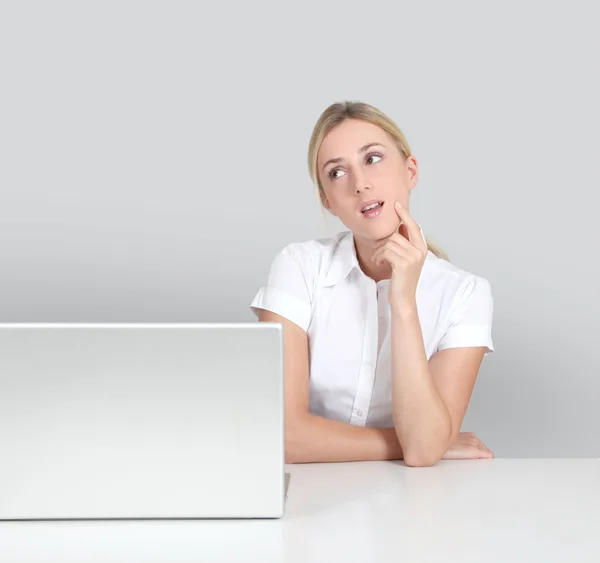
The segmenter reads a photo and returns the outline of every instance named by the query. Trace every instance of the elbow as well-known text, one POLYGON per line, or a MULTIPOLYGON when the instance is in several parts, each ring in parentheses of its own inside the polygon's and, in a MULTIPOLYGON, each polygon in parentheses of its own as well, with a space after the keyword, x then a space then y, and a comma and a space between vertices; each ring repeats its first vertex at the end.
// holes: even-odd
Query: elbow
POLYGON ((302 438, 305 425, 305 420, 301 417, 293 417, 285 421, 284 442, 284 459, 286 464, 293 464, 302 463, 304 460, 304 451, 303 444, 306 442, 302 438))
POLYGON ((294 464, 301 463, 301 454, 298 447, 296 442, 286 436, 284 444, 284 460, 285 464, 294 464))
POLYGON ((444 456, 448 448, 448 444, 452 442, 453 431, 451 425, 447 429, 446 437, 442 440, 436 438, 433 442, 425 443, 421 440, 412 440, 410 444, 402 444, 403 454, 403 458, 405 465, 413 467, 428 467, 436 465, 444 456))
POLYGON ((446 450, 440 450, 439 446, 428 445, 424 445, 420 447, 416 446, 403 448, 403 457, 405 465, 413 467, 428 467, 436 465, 443 457, 446 450))
POLYGON ((430 467, 435 465, 442 457, 436 456, 426 455, 408 452, 404 454, 404 461, 405 465, 412 467, 430 467))
POLYGON ((298 463, 298 453, 296 449, 294 440, 290 439, 286 433, 284 444, 284 460, 285 464, 293 464, 298 463))

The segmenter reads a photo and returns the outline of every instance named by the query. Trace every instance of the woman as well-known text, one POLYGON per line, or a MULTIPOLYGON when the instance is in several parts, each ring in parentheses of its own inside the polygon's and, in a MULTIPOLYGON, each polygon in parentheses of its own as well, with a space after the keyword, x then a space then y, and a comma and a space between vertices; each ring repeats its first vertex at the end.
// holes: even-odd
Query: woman
POLYGON ((369 104, 357 102, 332 103, 317 120, 309 145, 309 169, 322 205, 349 229, 328 239, 290 243, 281 250, 272 263, 267 284, 260 289, 250 305, 260 321, 283 324, 285 388, 285 446, 287 463, 402 459, 410 466, 429 466, 441 459, 493 458, 493 453, 471 433, 459 433, 483 356, 493 351, 491 332, 493 301, 488 281, 450 264, 440 250, 427 241, 419 224, 409 214, 409 197, 418 180, 418 165, 402 132, 390 118, 369 104))

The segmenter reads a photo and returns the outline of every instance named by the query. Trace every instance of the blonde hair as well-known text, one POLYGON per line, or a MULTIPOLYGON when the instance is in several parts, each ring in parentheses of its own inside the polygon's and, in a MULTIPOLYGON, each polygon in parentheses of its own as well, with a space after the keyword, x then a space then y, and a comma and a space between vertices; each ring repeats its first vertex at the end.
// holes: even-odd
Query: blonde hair
MULTIPOLYGON (((403 133, 393 120, 376 108, 364 102, 352 101, 344 101, 331 104, 321 115, 315 125, 310 139, 308 151, 308 165, 311 178, 316 188, 320 204, 322 209, 325 197, 324 190, 318 174, 317 161, 318 152, 323 141, 328 132, 347 119, 355 119, 364 121, 380 127, 394 140, 397 147, 405 159, 411 155, 410 147, 403 133)), ((440 258, 449 260, 447 254, 437 245, 426 236, 427 249, 440 258)))

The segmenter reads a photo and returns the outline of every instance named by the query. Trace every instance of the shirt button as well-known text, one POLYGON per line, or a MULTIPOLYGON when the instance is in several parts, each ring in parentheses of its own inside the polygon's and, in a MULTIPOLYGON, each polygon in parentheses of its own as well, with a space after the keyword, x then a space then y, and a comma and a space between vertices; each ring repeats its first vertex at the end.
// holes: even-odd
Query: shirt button
POLYGON ((361 417, 363 416, 363 412, 362 410, 358 410, 357 413, 358 416, 361 417))
POLYGON ((372 364, 368 363, 366 363, 365 365, 364 363, 364 368, 368 370, 372 369, 372 364))

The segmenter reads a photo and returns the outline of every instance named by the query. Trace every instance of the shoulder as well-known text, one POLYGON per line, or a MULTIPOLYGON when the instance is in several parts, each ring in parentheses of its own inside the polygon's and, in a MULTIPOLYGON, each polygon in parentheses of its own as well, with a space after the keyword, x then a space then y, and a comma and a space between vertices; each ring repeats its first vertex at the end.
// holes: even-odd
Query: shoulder
POLYGON ((284 263, 291 263, 297 266, 307 274, 311 274, 317 277, 328 270, 333 258, 340 248, 340 244, 352 233, 346 232, 340 232, 333 236, 316 239, 309 239, 291 242, 282 247, 274 258, 273 264, 284 263))
POLYGON ((339 236, 320 239, 313 239, 288 243, 278 252, 272 261, 267 281, 258 291, 251 304, 252 309, 258 317, 259 309, 269 310, 279 314, 294 322, 304 330, 307 330, 311 319, 313 298, 323 274, 328 268, 339 244, 339 236))
POLYGON ((342 240, 351 235, 351 233, 344 231, 330 237, 315 239, 309 239, 301 241, 290 242, 282 248, 282 252, 286 252, 297 256, 304 259, 325 258, 333 255, 342 240))
POLYGON ((493 351, 492 329, 494 309, 491 285, 486 278, 466 270, 434 255, 430 251, 424 266, 422 280, 425 291, 424 302, 429 304, 427 309, 440 325, 440 339, 437 343, 436 350, 458 347, 482 346, 486 348, 486 355, 493 351))
POLYGON ((419 284, 425 292, 439 296, 441 302, 448 307, 455 307, 460 303, 471 300, 492 303, 492 290, 490 282, 484 277, 460 267, 429 252, 423 268, 423 272, 419 284))

